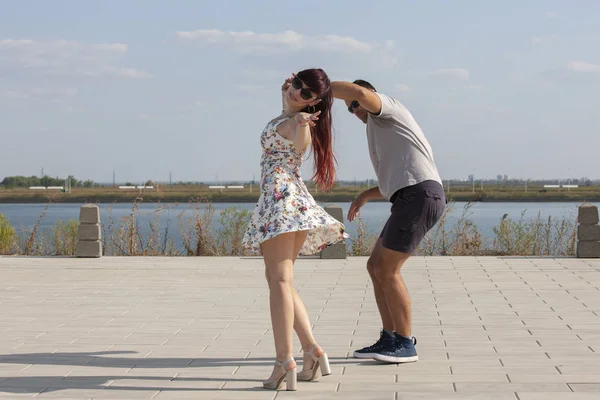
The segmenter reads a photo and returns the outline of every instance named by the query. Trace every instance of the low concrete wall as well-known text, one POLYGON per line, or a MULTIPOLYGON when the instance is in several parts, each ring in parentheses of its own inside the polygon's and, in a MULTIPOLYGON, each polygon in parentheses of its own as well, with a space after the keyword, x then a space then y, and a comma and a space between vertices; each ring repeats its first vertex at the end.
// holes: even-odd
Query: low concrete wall
POLYGON ((600 234, 599 215, 597 206, 589 204, 585 204, 579 207, 578 215, 577 238, 577 249, 576 254, 578 258, 600 258, 600 234))
POLYGON ((86 204, 80 208, 80 211, 78 236, 75 257, 98 258, 102 256, 102 248, 100 222, 100 215, 98 206, 90 204, 86 204))
MULTIPOLYGON (((329 246, 322 250, 320 254, 321 259, 347 259, 347 247, 344 240, 337 243, 329 246)), ((344 219, 343 212, 342 208, 337 205, 333 204, 325 207, 325 211, 338 221, 344 224, 344 219)))

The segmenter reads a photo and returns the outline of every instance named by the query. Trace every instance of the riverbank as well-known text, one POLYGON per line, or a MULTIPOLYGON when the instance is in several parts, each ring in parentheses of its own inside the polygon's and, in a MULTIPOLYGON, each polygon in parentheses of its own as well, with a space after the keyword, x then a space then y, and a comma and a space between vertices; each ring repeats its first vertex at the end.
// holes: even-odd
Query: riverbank
MULTIPOLYGON (((132 203, 100 204, 103 254, 119 256, 149 255, 174 256, 212 256, 245 255, 241 242, 254 206, 254 203, 169 203, 136 202, 132 203)), ((442 218, 416 252, 421 255, 449 255, 454 256, 509 255, 570 256, 574 254, 577 202, 553 203, 476 203, 450 202, 442 218)), ((77 239, 80 204, 0 204, 0 254, 42 255, 73 255, 77 239)), ((368 255, 389 215, 390 203, 377 202, 365 206, 356 221, 346 222, 346 231, 350 236, 346 242, 348 253, 352 255, 368 255)), ((336 202, 342 209, 342 215, 346 216, 350 207, 350 202, 336 202)))
MULTIPOLYGON (((135 191, 119 191, 112 189, 82 189, 74 190, 70 193, 56 192, 36 192, 21 190, 0 190, 0 204, 15 203, 13 204, 42 203, 54 202, 59 203, 131 203, 137 199, 145 202, 184 203, 205 200, 214 203, 254 203, 258 200, 259 194, 256 190, 252 193, 248 192, 233 192, 201 190, 172 191, 168 190, 139 192, 135 191)), ((560 192, 543 192, 539 191, 519 192, 514 191, 458 192, 445 193, 450 201, 466 202, 600 202, 600 190, 590 190, 568 191, 564 190, 560 192)), ((351 191, 335 191, 327 193, 313 191, 312 194, 316 201, 323 202, 352 202, 360 192, 360 189, 351 191)))

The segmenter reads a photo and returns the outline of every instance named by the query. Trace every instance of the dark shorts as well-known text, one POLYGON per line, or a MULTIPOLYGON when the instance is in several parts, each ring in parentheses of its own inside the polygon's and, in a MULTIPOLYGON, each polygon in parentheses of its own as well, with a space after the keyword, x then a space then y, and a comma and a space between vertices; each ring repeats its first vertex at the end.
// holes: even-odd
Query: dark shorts
POLYGON ((387 221, 380 235, 383 247, 396 251, 413 254, 427 232, 439 221, 443 214, 447 202, 443 188, 437 181, 425 181, 418 184, 401 189, 394 194, 390 200, 392 202, 391 215, 387 221))

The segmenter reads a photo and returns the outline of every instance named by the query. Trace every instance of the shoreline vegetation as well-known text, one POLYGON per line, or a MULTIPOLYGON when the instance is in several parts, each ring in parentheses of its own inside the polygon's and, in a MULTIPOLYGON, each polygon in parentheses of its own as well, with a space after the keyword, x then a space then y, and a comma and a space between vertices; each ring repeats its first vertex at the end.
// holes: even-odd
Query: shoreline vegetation
MULTIPOLYGON (((131 203, 131 213, 120 219, 114 219, 110 206, 101 223, 103 254, 107 256, 248 256, 242 246, 242 239, 251 215, 247 209, 234 205, 223 210, 217 215, 212 199, 199 199, 188 202, 188 210, 179 210, 176 220, 170 220, 162 227, 158 218, 161 212, 177 209, 179 205, 164 197, 158 199, 157 208, 151 212, 150 222, 144 222, 146 233, 141 234, 140 203, 148 201, 148 196, 139 191, 131 203), (176 230, 180 235, 174 235, 172 230, 176 230)), ((522 214, 517 221, 504 215, 493 228, 493 236, 485 239, 471 218, 470 209, 474 203, 467 201, 458 220, 449 226, 448 214, 457 207, 454 201, 449 201, 445 214, 425 238, 415 255, 422 256, 519 256, 562 257, 575 255, 576 231, 577 221, 566 217, 558 218, 542 218, 540 214, 534 216, 522 214)), ((79 224, 78 220, 58 221, 51 229, 42 231, 40 225, 54 200, 46 198, 46 206, 33 227, 16 228, 0 213, 0 255, 53 256, 71 256, 75 254, 79 224)), ((379 227, 369 227, 358 217, 356 233, 346 242, 348 256, 368 256, 376 240, 379 227)))
MULTIPOLYGON (((260 192, 258 185, 246 185, 241 188, 214 189, 206 185, 193 185, 157 186, 152 189, 131 190, 108 187, 75 187, 68 192, 50 189, 36 190, 25 188, 0 188, 0 204, 13 203, 45 203, 49 201, 57 203, 130 203, 141 197, 144 202, 179 203, 186 203, 200 199, 216 203, 255 203, 258 199, 260 192)), ((600 202, 600 186, 589 186, 574 188, 551 188, 547 189, 542 186, 531 186, 526 189, 522 186, 509 186, 497 185, 486 188, 473 188, 469 185, 444 188, 449 201, 461 202, 600 202)), ((309 190, 317 202, 351 202, 362 191, 370 187, 366 185, 344 186, 338 185, 328 192, 320 192, 312 185, 308 185, 309 190)))

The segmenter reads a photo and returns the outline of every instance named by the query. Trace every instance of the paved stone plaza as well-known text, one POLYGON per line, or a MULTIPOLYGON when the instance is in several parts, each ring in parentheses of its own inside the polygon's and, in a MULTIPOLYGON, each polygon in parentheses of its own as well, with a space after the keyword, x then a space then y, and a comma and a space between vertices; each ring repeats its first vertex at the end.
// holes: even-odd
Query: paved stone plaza
POLYGON ((343 260, 300 259, 296 265, 295 283, 309 310, 317 339, 328 353, 334 374, 310 383, 298 382, 298 392, 262 390, 261 383, 272 371, 274 353, 262 259, 254 258, 111 258, 89 259, 0 257, 0 396, 75 399, 324 399, 330 397, 342 399, 432 400, 457 399, 505 400, 600 399, 600 259, 562 259, 441 257, 413 258, 403 272, 413 299, 414 330, 420 362, 403 365, 388 365, 351 358, 352 350, 373 343, 379 335, 380 323, 365 267, 366 257, 343 260))

